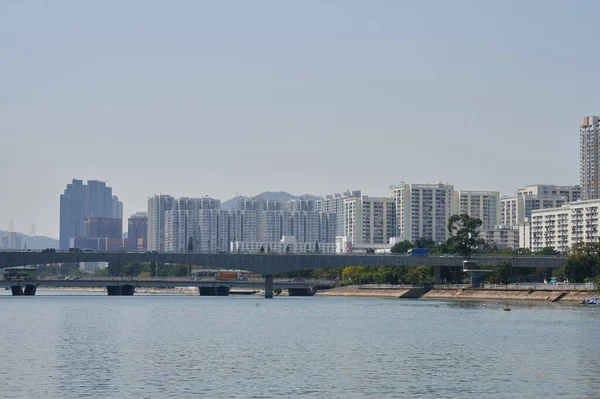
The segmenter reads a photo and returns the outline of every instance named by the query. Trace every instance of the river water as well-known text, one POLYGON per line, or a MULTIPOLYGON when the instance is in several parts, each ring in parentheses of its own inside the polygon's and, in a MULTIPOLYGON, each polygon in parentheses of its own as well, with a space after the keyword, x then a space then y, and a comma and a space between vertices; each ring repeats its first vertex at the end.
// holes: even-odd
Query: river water
POLYGON ((297 398, 600 398, 600 308, 574 305, 511 303, 512 312, 503 312, 503 302, 461 302, 319 297, 306 298, 208 297, 185 295, 136 295, 132 297, 110 297, 100 293, 80 294, 40 292, 34 297, 13 297, 4 292, 0 296, 0 397, 13 398, 297 398))

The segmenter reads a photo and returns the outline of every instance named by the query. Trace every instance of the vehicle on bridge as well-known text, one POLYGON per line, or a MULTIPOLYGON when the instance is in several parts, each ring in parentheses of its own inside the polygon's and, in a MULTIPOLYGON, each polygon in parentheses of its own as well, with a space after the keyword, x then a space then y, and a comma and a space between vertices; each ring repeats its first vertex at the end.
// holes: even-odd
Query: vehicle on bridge
POLYGON ((428 254, 429 250, 426 248, 414 248, 408 250, 406 255, 409 256, 418 256, 423 257, 428 256, 428 254))
POLYGON ((4 269, 3 276, 4 280, 11 281, 31 281, 37 279, 37 267, 21 266, 19 267, 5 267, 4 269))

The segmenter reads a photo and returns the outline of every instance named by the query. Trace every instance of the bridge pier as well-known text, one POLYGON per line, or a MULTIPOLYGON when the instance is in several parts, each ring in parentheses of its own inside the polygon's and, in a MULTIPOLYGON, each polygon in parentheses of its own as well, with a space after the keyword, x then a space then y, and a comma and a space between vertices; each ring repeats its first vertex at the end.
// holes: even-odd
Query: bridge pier
POLYGON ((314 288, 288 288, 288 296, 314 296, 317 290, 314 288))
POLYGON ((230 291, 230 287, 224 286, 214 286, 212 287, 198 287, 200 296, 228 296, 230 291))
POLYGON ((26 284, 25 288, 24 289, 24 295, 29 296, 34 296, 36 292, 38 286, 30 284, 26 284))
POLYGON ((273 275, 265 275, 265 298, 273 298, 273 275))
POLYGON ((434 284, 440 284, 441 282, 441 266, 433 266, 434 275, 433 280, 434 284))
POLYGON ((127 285, 117 286, 107 286, 107 294, 110 296, 130 296, 134 295, 135 288, 133 285, 125 284, 127 285))

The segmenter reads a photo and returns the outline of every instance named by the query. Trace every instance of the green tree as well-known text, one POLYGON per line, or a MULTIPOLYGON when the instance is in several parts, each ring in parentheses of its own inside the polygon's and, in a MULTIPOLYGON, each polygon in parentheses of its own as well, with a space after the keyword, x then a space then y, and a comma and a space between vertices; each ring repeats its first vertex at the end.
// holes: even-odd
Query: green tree
POLYGON ((414 244, 416 249, 417 248, 422 248, 433 249, 436 245, 435 241, 430 238, 422 237, 421 237, 416 240, 414 244))
POLYGON ((400 241, 395 244, 391 249, 391 253, 395 253, 406 254, 407 251, 415 247, 410 241, 406 240, 402 241, 400 241))
POLYGON ((552 247, 545 247, 535 253, 538 255, 558 255, 561 253, 558 251, 554 250, 554 248, 552 247))
POLYGON ((413 267, 408 270, 406 274, 406 282, 409 284, 421 284, 426 283, 431 281, 432 275, 432 268, 427 266, 416 266, 418 267, 413 267))
POLYGON ((314 252, 316 253, 320 253, 321 252, 319 247, 318 240, 315 244, 315 248, 314 252))
MULTIPOLYGON (((490 268, 494 271, 490 275, 489 279, 491 282, 499 284, 508 284, 512 279, 512 263, 505 261, 501 261, 496 265, 490 268)), ((485 270, 489 267, 484 267, 485 270)))
POLYGON ((286 247, 285 252, 287 253, 291 253, 290 245, 288 244, 286 247))
POLYGON ((263 253, 265 252, 264 244, 262 247, 261 245, 260 251, 258 252, 263 253))
POLYGON ((193 238, 190 236, 188 241, 187 250, 189 252, 193 252, 194 248, 193 242, 193 238))
POLYGON ((342 278, 345 280, 349 279, 353 281, 356 281, 361 274, 365 272, 365 267, 363 266, 348 266, 343 269, 342 274, 342 278))
POLYGON ((477 229, 482 225, 482 221, 477 218, 472 218, 466 214, 460 215, 453 215, 449 218, 447 228, 451 236, 447 241, 448 244, 455 248, 456 252, 468 259, 477 247, 477 246, 485 243, 485 240, 479 238, 479 232, 477 229))
MULTIPOLYGON (((570 282, 579 283, 583 283, 585 279, 594 277, 600 275, 600 245, 597 243, 577 243, 572 246, 568 257, 561 271, 570 282)), ((553 277, 555 274, 553 271, 553 277)))

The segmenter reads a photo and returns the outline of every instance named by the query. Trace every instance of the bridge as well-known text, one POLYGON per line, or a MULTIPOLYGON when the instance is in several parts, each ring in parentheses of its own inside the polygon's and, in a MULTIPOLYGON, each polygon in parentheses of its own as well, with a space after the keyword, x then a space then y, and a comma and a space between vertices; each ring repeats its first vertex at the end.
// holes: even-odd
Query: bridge
MULTIPOLYGON (((231 288, 235 287, 258 290, 266 288, 266 279, 248 279, 244 280, 232 279, 206 279, 194 280, 178 278, 85 278, 76 280, 54 279, 39 279, 30 281, 16 280, 0 280, 0 287, 10 287, 13 295, 35 295, 38 286, 69 288, 106 288, 108 295, 133 295, 137 288, 162 288, 195 287, 202 296, 228 296, 231 288)), ((328 289, 336 286, 336 282, 329 280, 307 280, 273 279, 271 289, 277 288, 287 290, 289 296, 313 296, 318 289, 328 289)))
MULTIPOLYGON (((280 273, 351 266, 418 266, 425 265, 432 266, 434 271, 434 283, 440 283, 441 267, 462 267, 464 258, 460 256, 450 256, 446 255, 421 257, 391 254, 386 255, 374 254, 279 254, 257 253, 148 253, 126 252, 99 252, 81 253, 59 252, 8 252, 0 252, 0 268, 13 266, 87 262, 105 262, 121 264, 127 262, 155 262, 161 264, 176 264, 199 265, 209 268, 232 269, 245 270, 265 275, 265 297, 272 298, 273 276, 280 273)), ((486 265, 496 265, 500 262, 510 262, 512 267, 529 268, 543 267, 558 268, 564 265, 566 258, 562 256, 550 256, 520 255, 479 256, 472 256, 471 259, 486 265)))

